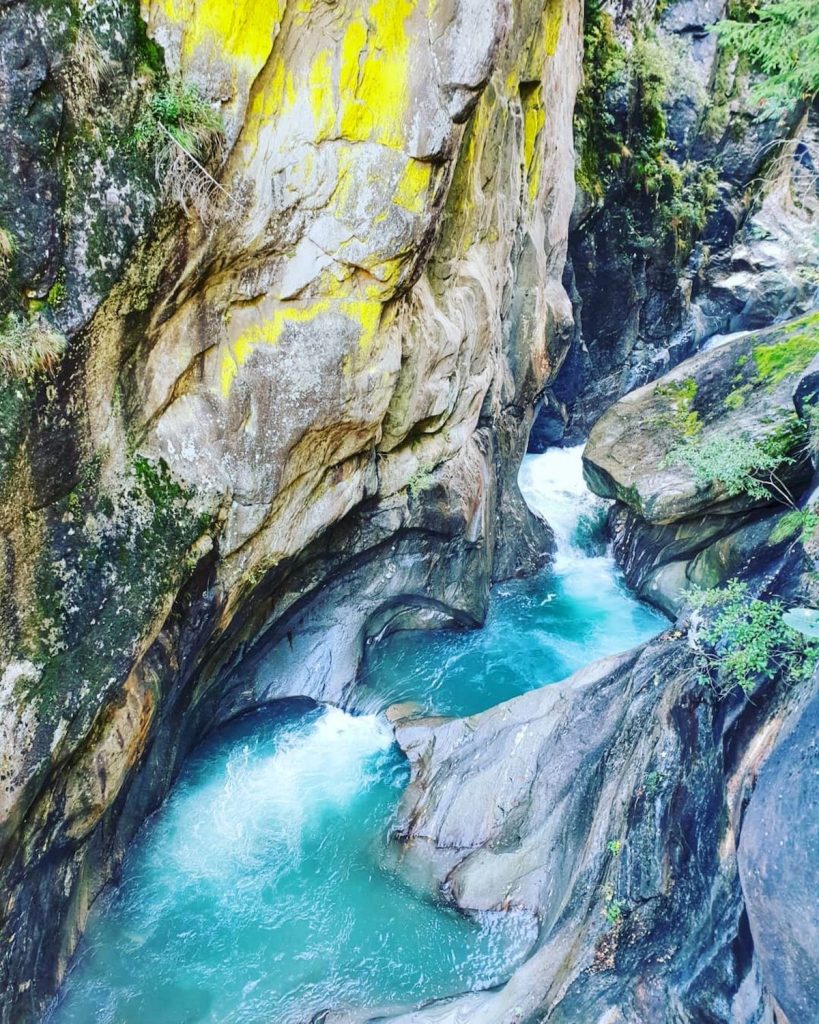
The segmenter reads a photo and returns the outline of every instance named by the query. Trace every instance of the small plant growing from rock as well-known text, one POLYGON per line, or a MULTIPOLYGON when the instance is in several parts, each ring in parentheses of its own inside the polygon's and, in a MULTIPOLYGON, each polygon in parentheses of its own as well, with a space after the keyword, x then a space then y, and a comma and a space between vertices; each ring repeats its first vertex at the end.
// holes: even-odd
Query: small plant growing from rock
POLYGON ((770 534, 769 540, 773 543, 778 543, 792 538, 805 542, 809 540, 819 526, 819 513, 814 505, 801 508, 795 508, 783 515, 770 534))
POLYGON ((710 686, 721 697, 738 687, 747 695, 751 693, 759 682, 774 679, 781 673, 793 680, 805 678, 812 673, 819 658, 819 641, 797 632, 788 621, 794 617, 784 612, 780 601, 751 598, 747 584, 734 579, 724 587, 696 592, 692 602, 695 612, 689 636, 701 682, 710 686))
POLYGON ((758 501, 776 500, 795 509, 793 496, 778 475, 782 468, 796 463, 805 452, 808 438, 806 424, 794 415, 782 427, 759 440, 747 436, 729 437, 722 435, 703 440, 690 439, 673 447, 663 462, 663 467, 683 466, 692 470, 696 479, 703 484, 722 483, 729 498, 744 494, 758 501))
POLYGON ((52 370, 61 357, 66 347, 66 338, 43 317, 39 315, 27 320, 18 314, 12 313, 7 315, 0 327, 0 367, 9 377, 17 379, 30 379, 40 373, 52 370))
POLYGON ((622 844, 620 840, 610 840, 607 844, 607 849, 614 857, 620 854, 622 848, 622 844))
POLYGON ((213 214, 222 199, 236 202, 205 166, 221 161, 224 144, 224 127, 220 114, 204 100, 196 87, 179 79, 172 79, 152 94, 134 127, 134 139, 139 148, 153 155, 157 180, 162 183, 164 192, 180 204, 187 213, 189 203, 204 222, 213 214))
POLYGON ((615 926, 622 920, 623 914, 623 905, 621 901, 615 898, 608 902, 605 908, 605 915, 607 920, 610 925, 615 926))
POLYGON ((648 773, 645 777, 644 786, 644 790, 647 797, 652 798, 656 795, 660 788, 665 777, 663 773, 657 770, 648 773))
POLYGON ((8 229, 0 227, 0 282, 5 281, 9 277, 13 263, 13 259, 17 249, 16 241, 13 235, 8 229))

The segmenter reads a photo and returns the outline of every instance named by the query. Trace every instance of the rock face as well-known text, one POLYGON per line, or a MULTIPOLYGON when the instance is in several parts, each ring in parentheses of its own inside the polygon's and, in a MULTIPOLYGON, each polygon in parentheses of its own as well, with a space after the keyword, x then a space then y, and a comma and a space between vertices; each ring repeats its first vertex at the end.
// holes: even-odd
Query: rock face
POLYGON ((775 750, 763 768, 745 817, 739 849, 740 877, 748 909, 750 929, 772 999, 781 1017, 790 1021, 810 1018, 815 1011, 819 982, 819 970, 814 953, 819 939, 814 906, 806 894, 815 893, 819 882, 819 821, 816 804, 815 780, 819 765, 819 751, 816 740, 819 711, 819 697, 815 694, 805 705, 792 713, 775 750))
POLYGON ((727 3, 708 0, 679 0, 666 4, 590 5, 584 96, 578 109, 579 191, 572 224, 566 280, 575 308, 577 330, 572 350, 545 401, 533 442, 580 441, 612 401, 666 372, 715 334, 763 327, 805 313, 815 306, 819 252, 811 226, 819 211, 816 177, 819 156, 816 115, 795 108, 781 118, 761 118, 749 95, 751 81, 742 61, 721 50, 709 28, 726 16, 727 3))
POLYGON ((490 582, 541 563, 548 531, 525 510, 514 480, 537 396, 557 372, 571 337, 571 305, 561 283, 573 193, 571 118, 579 76, 580 8, 574 0, 324 3, 144 4, 103 0, 78 16, 72 6, 6 4, 1 15, 4 114, 20 141, 0 225, 17 240, 1 311, 22 319, 42 314, 68 337, 68 349, 53 374, 28 373, 2 384, 0 714, 3 751, 1 1021, 35 1020, 65 968, 90 907, 142 820, 160 801, 190 745, 226 716, 272 697, 299 694, 344 701, 367 635, 401 625, 482 620, 490 582), (222 154, 209 164, 203 217, 160 202, 150 156, 130 143, 140 116, 174 80, 191 89, 223 117, 222 154), (34 236, 55 238, 39 261, 29 258, 34 236), (99 71, 79 84, 65 69, 78 64, 99 71), (100 132, 101 154, 91 159, 88 138, 100 132), (45 128, 36 133, 27 119, 35 108, 45 128))
POLYGON ((610 516, 615 550, 630 582, 643 595, 671 612, 679 610, 684 590, 692 584, 708 588, 740 572, 749 576, 792 549, 799 533, 798 514, 787 502, 811 506, 812 496, 802 497, 813 471, 807 447, 814 428, 811 411, 816 402, 815 377, 819 347, 819 315, 811 314, 766 331, 739 335, 680 364, 675 370, 615 403, 595 424, 584 452, 584 472, 593 491, 617 501, 610 516))
MULTIPOLYGON (((769 839, 813 828, 806 781, 814 751, 807 736, 811 712, 791 713, 815 683, 805 682, 794 692, 785 679, 749 704, 743 696, 721 704, 690 670, 692 655, 682 631, 676 631, 634 652, 602 661, 566 680, 464 720, 407 722, 396 729, 413 769, 395 837, 399 865, 414 879, 423 878, 463 910, 522 907, 538 912, 543 926, 538 947, 504 987, 391 1018, 404 1024, 534 1024, 539 1021, 744 1022, 772 1022, 779 991, 789 993, 788 1019, 801 1019, 799 1001, 818 992, 810 963, 793 967, 793 948, 782 947, 799 929, 800 916, 787 917, 798 886, 790 867, 816 874, 816 849, 802 840, 780 867, 772 866, 781 846, 769 839), (796 801, 786 801, 793 820, 781 829, 783 771, 796 789, 796 801), (796 984, 782 975, 795 971, 800 976, 796 984)), ((797 941, 809 941, 810 925, 797 941)))

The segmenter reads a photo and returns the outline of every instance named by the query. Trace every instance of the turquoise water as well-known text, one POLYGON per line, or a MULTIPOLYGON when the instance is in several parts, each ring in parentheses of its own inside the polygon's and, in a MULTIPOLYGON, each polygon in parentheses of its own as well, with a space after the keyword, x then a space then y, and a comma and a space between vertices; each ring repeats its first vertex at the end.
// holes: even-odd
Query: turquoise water
POLYGON ((190 759, 169 800, 127 856, 122 884, 99 903, 51 1020, 79 1024, 190 1024, 197 1021, 224 1024, 301 1024, 323 1008, 414 1002, 426 994, 447 995, 500 983, 529 949, 537 931, 532 918, 487 915, 477 922, 418 897, 380 864, 386 831, 409 772, 382 717, 349 715, 333 707, 313 710, 265 711, 240 719, 219 732, 190 759))
POLYGON ((361 707, 376 708, 407 700, 416 701, 428 712, 461 716, 475 713, 537 687, 560 680, 599 657, 629 649, 661 631, 667 623, 666 617, 632 597, 605 544, 602 529, 607 505, 589 493, 583 481, 579 446, 525 457, 519 476, 520 487, 530 506, 543 512, 555 534, 556 550, 554 564, 534 578, 503 583, 493 590, 485 628, 460 632, 450 630, 399 632, 373 647, 365 660, 358 699, 361 707))
POLYGON ((487 626, 483 631, 397 634, 371 651, 364 668, 360 703, 373 713, 354 715, 338 709, 287 705, 246 716, 217 732, 190 758, 168 801, 143 830, 126 858, 121 884, 98 900, 71 971, 48 1018, 50 1024, 306 1024, 320 1009, 409 1004, 501 983, 522 960, 537 936, 531 918, 500 914, 471 919, 419 897, 382 864, 386 834, 409 772, 380 711, 392 701, 413 699, 438 712, 468 713, 557 679, 606 652, 625 649, 661 630, 666 620, 630 597, 599 540, 600 509, 582 485, 578 450, 526 457, 520 483, 529 503, 544 510, 555 530, 558 550, 554 568, 536 579, 505 584, 494 591, 487 626))

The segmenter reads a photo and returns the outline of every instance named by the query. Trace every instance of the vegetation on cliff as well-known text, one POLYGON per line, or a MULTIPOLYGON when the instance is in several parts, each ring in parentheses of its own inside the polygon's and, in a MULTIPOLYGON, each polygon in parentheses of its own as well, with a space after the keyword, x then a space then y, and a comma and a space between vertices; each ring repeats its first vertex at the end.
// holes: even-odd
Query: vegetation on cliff
POLYGON ((610 189, 618 187, 618 202, 630 244, 639 247, 649 242, 649 235, 670 236, 681 254, 687 251, 692 235, 704 227, 716 195, 716 173, 713 167, 688 161, 681 164, 675 159, 666 110, 675 71, 675 54, 658 37, 652 23, 635 25, 635 39, 629 51, 616 38, 612 17, 598 0, 590 0, 585 6, 584 39, 584 77, 575 112, 575 131, 578 154, 576 175, 579 187, 599 204, 610 189))
POLYGON ((721 696, 738 687, 746 694, 752 693, 760 683, 772 680, 781 674, 791 682, 810 677, 819 659, 819 642, 809 639, 786 624, 783 618, 784 608, 781 600, 750 597, 748 583, 733 578, 724 586, 696 592, 692 601, 696 614, 688 637, 695 652, 700 681, 709 685, 721 696))
POLYGON ((737 16, 717 25, 714 30, 727 50, 746 56, 754 68, 764 75, 753 87, 753 96, 773 115, 797 101, 811 102, 819 92, 819 0, 770 0, 760 3, 755 0, 738 4, 737 16))
POLYGON ((755 500, 777 500, 793 507, 794 498, 780 476, 782 469, 805 457, 808 437, 806 424, 795 415, 763 438, 747 435, 730 436, 716 435, 704 441, 689 436, 671 450, 662 466, 684 466, 692 470, 697 480, 705 484, 720 483, 730 498, 744 493, 755 500))
POLYGON ((27 380, 39 373, 53 368, 65 349, 66 339, 44 316, 37 314, 29 319, 15 313, 9 313, 0 323, 0 369, 11 378, 27 380))
POLYGON ((147 97, 142 112, 134 125, 134 138, 139 148, 153 156, 157 181, 161 183, 165 193, 187 210, 189 202, 204 220, 220 196, 229 196, 207 168, 222 159, 224 141, 224 125, 220 113, 204 99, 196 87, 180 78, 170 78, 158 87, 147 97))

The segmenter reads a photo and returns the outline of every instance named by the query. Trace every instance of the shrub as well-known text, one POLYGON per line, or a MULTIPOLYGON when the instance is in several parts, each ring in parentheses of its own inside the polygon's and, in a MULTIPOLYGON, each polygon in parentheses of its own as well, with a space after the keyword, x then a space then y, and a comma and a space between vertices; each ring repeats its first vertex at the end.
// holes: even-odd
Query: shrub
POLYGON ((793 498, 778 476, 777 471, 784 467, 795 463, 807 444, 807 426, 798 417, 792 416, 777 430, 760 440, 744 436, 731 437, 720 435, 704 440, 689 439, 673 447, 663 462, 663 467, 680 465, 690 468, 698 481, 707 484, 722 483, 729 497, 745 494, 756 500, 777 500, 793 507, 793 498))
POLYGON ((758 682, 773 679, 782 673, 792 680, 806 678, 812 673, 819 657, 819 641, 807 639, 783 621, 783 606, 779 600, 762 600, 749 597, 747 584, 733 578, 725 587, 695 592, 691 603, 696 611, 689 636, 701 682, 709 685, 722 696, 738 687, 748 695, 758 682))
POLYGON ((18 314, 7 314, 0 328, 0 366, 11 378, 28 379, 39 373, 51 370, 61 357, 66 347, 66 338, 43 317, 38 315, 28 321, 18 314))

